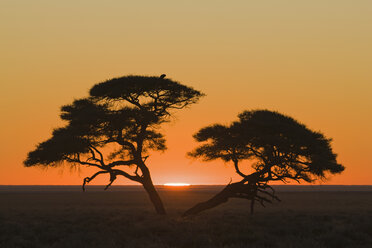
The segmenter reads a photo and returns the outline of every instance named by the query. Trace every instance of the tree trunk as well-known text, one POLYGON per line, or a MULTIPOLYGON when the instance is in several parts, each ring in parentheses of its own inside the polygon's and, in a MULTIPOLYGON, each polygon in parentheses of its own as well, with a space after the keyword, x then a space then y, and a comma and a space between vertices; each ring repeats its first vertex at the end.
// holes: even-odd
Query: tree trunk
POLYGON ((251 202, 250 206, 251 214, 252 216, 254 212, 254 209, 255 199, 252 199, 251 202))
POLYGON ((192 215, 195 215, 201 212, 215 207, 223 203, 227 202, 229 197, 225 195, 227 193, 223 191, 221 192, 210 199, 204 202, 199 203, 197 204, 193 207, 184 212, 182 216, 184 217, 192 215))
POLYGON ((238 183, 233 183, 228 185, 220 192, 210 199, 204 202, 199 203, 185 212, 182 216, 184 217, 197 214, 201 212, 215 207, 228 201, 229 198, 234 197, 238 197, 237 194, 245 192, 247 192, 247 186, 249 185, 245 185, 244 182, 236 182, 238 183))
POLYGON ((162 215, 166 215, 166 212, 164 206, 160 197, 154 186, 152 181, 150 175, 149 175, 144 178, 143 183, 142 183, 144 188, 148 194, 151 201, 155 209, 157 214, 162 215))

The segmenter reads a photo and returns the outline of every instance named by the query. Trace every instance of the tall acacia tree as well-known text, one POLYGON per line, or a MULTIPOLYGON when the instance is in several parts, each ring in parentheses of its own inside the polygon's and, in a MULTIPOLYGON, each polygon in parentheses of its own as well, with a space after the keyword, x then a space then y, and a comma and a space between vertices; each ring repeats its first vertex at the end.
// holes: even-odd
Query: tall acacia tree
POLYGON ((230 198, 243 198, 251 201, 251 213, 253 213, 255 202, 263 203, 279 200, 269 182, 278 181, 287 182, 293 180, 299 182, 303 181, 312 182, 318 179, 325 179, 328 174, 341 173, 345 168, 336 162, 336 156, 333 152, 330 144, 331 140, 326 138, 322 133, 312 131, 292 118, 279 113, 266 110, 256 110, 254 111, 245 111, 238 116, 239 120, 227 126, 217 124, 203 128, 194 135, 195 140, 203 143, 188 155, 192 157, 199 158, 205 161, 220 159, 233 165, 236 172, 242 179, 237 182, 228 184, 222 191, 207 201, 198 204, 185 212, 184 216, 192 215, 217 206, 225 202, 230 198), (245 168, 241 168, 244 161, 245 168))
POLYGON ((159 128, 164 122, 168 122, 174 110, 182 109, 198 101, 204 95, 196 90, 169 79, 163 75, 159 77, 131 76, 116 78, 94 85, 91 89, 89 98, 75 100, 72 104, 61 107, 61 119, 68 122, 66 126, 54 130, 50 139, 39 144, 36 149, 30 152, 24 163, 26 167, 39 165, 48 166, 56 166, 66 162, 75 166, 79 165, 95 167, 99 170, 93 175, 84 179, 82 187, 85 191, 85 185, 101 174, 109 174, 109 182, 106 189, 120 176, 142 184, 155 208, 157 214, 165 214, 166 212, 162 202, 153 184, 149 169, 146 163, 150 150, 161 151, 166 150, 165 139, 159 128))

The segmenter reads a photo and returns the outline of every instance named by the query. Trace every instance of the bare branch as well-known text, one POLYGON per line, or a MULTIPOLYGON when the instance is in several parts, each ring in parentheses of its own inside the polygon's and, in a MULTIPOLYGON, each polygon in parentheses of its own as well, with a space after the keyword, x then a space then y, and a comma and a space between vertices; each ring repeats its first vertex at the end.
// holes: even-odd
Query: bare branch
POLYGON ((108 171, 100 171, 96 173, 93 175, 94 176, 84 178, 82 187, 83 191, 85 191, 85 187, 86 183, 88 183, 94 179, 96 177, 101 174, 108 173, 110 172, 108 171))
POLYGON ((109 167, 113 167, 123 165, 128 166, 132 165, 136 163, 136 160, 129 160, 125 161, 119 160, 121 161, 116 161, 112 162, 107 165, 109 167))
POLYGON ((266 191, 259 189, 258 190, 258 191, 269 196, 274 199, 278 201, 281 201, 279 198, 272 193, 270 193, 266 191))
POLYGON ((235 169, 237 174, 243 177, 244 178, 248 177, 247 176, 247 175, 241 172, 238 165, 238 161, 235 157, 233 160, 235 169))
POLYGON ((110 172, 110 183, 107 185, 106 186, 104 189, 105 190, 107 190, 112 184, 116 179, 117 178, 115 173, 114 172, 110 172))
POLYGON ((128 173, 121 170, 117 170, 115 169, 111 171, 116 173, 115 174, 124 176, 125 177, 131 180, 138 182, 142 182, 142 177, 136 175, 136 176, 131 175, 128 173))
POLYGON ((135 175, 139 177, 140 177, 138 173, 139 166, 137 164, 135 171, 135 175))
POLYGON ((90 146, 92 149, 98 153, 100 157, 99 161, 100 161, 102 166, 104 166, 104 159, 102 153, 95 147, 94 146, 90 146))

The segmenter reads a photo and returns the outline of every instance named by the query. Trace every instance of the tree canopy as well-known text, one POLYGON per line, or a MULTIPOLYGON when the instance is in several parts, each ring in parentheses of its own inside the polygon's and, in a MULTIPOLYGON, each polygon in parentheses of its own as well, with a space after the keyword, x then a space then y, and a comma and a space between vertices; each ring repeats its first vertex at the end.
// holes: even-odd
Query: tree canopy
POLYGON ((198 91, 169 79, 163 77, 129 76, 111 79, 95 85, 91 88, 89 97, 76 100, 71 104, 62 106, 60 118, 68 122, 66 126, 54 130, 50 139, 39 144, 36 149, 30 152, 24 164, 30 166, 42 165, 47 166, 55 166, 65 162, 75 165, 93 166, 97 168, 98 172, 91 176, 84 179, 83 186, 101 174, 110 174, 110 181, 107 187, 111 185, 119 175, 142 184, 148 193, 158 213, 165 214, 163 205, 153 185, 149 169, 145 163, 151 151, 162 151, 166 149, 165 139, 159 128, 161 124, 170 120, 173 110, 182 109, 198 101, 204 95, 198 91))
MULTIPOLYGON (((195 140, 202 143, 188 155, 192 157, 199 158, 205 161, 220 159, 226 162, 232 162, 235 168, 236 173, 242 177, 242 181, 227 186, 223 194, 219 195, 221 202, 215 201, 216 205, 206 204, 195 212, 199 212, 227 201, 231 197, 245 198, 252 200, 251 211, 255 201, 262 203, 272 201, 267 196, 278 200, 273 191, 268 193, 268 189, 274 190, 267 184, 271 181, 280 181, 287 182, 293 180, 299 182, 303 181, 312 182, 318 179, 326 179, 327 175, 343 172, 344 168, 341 164, 337 163, 336 156, 331 147, 331 139, 327 139, 322 133, 313 131, 292 118, 274 111, 262 110, 245 111, 238 115, 239 120, 228 126, 217 124, 200 129, 194 136, 195 140), (247 161, 250 168, 241 168, 241 161, 247 161)), ((194 214, 193 209, 185 214, 194 214)))

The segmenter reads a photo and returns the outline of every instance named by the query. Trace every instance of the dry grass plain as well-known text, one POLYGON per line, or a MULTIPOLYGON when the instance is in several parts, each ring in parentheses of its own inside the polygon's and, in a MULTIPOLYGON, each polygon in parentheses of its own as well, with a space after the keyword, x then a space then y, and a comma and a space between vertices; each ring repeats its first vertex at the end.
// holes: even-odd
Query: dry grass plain
POLYGON ((259 207, 253 217, 249 213, 249 201, 235 200, 192 218, 180 218, 181 213, 194 204, 211 196, 221 188, 217 186, 194 186, 190 188, 174 188, 158 187, 169 214, 165 217, 155 215, 144 191, 134 186, 114 187, 107 191, 97 186, 88 186, 87 192, 83 192, 77 186, 31 186, 0 186, 0 248, 21 247, 30 248, 54 247, 80 248, 107 247, 188 247, 281 247, 285 248, 298 247, 333 247, 337 248, 348 247, 372 247, 372 186, 316 187, 277 187, 278 195, 283 202, 270 205, 265 208, 259 207))

